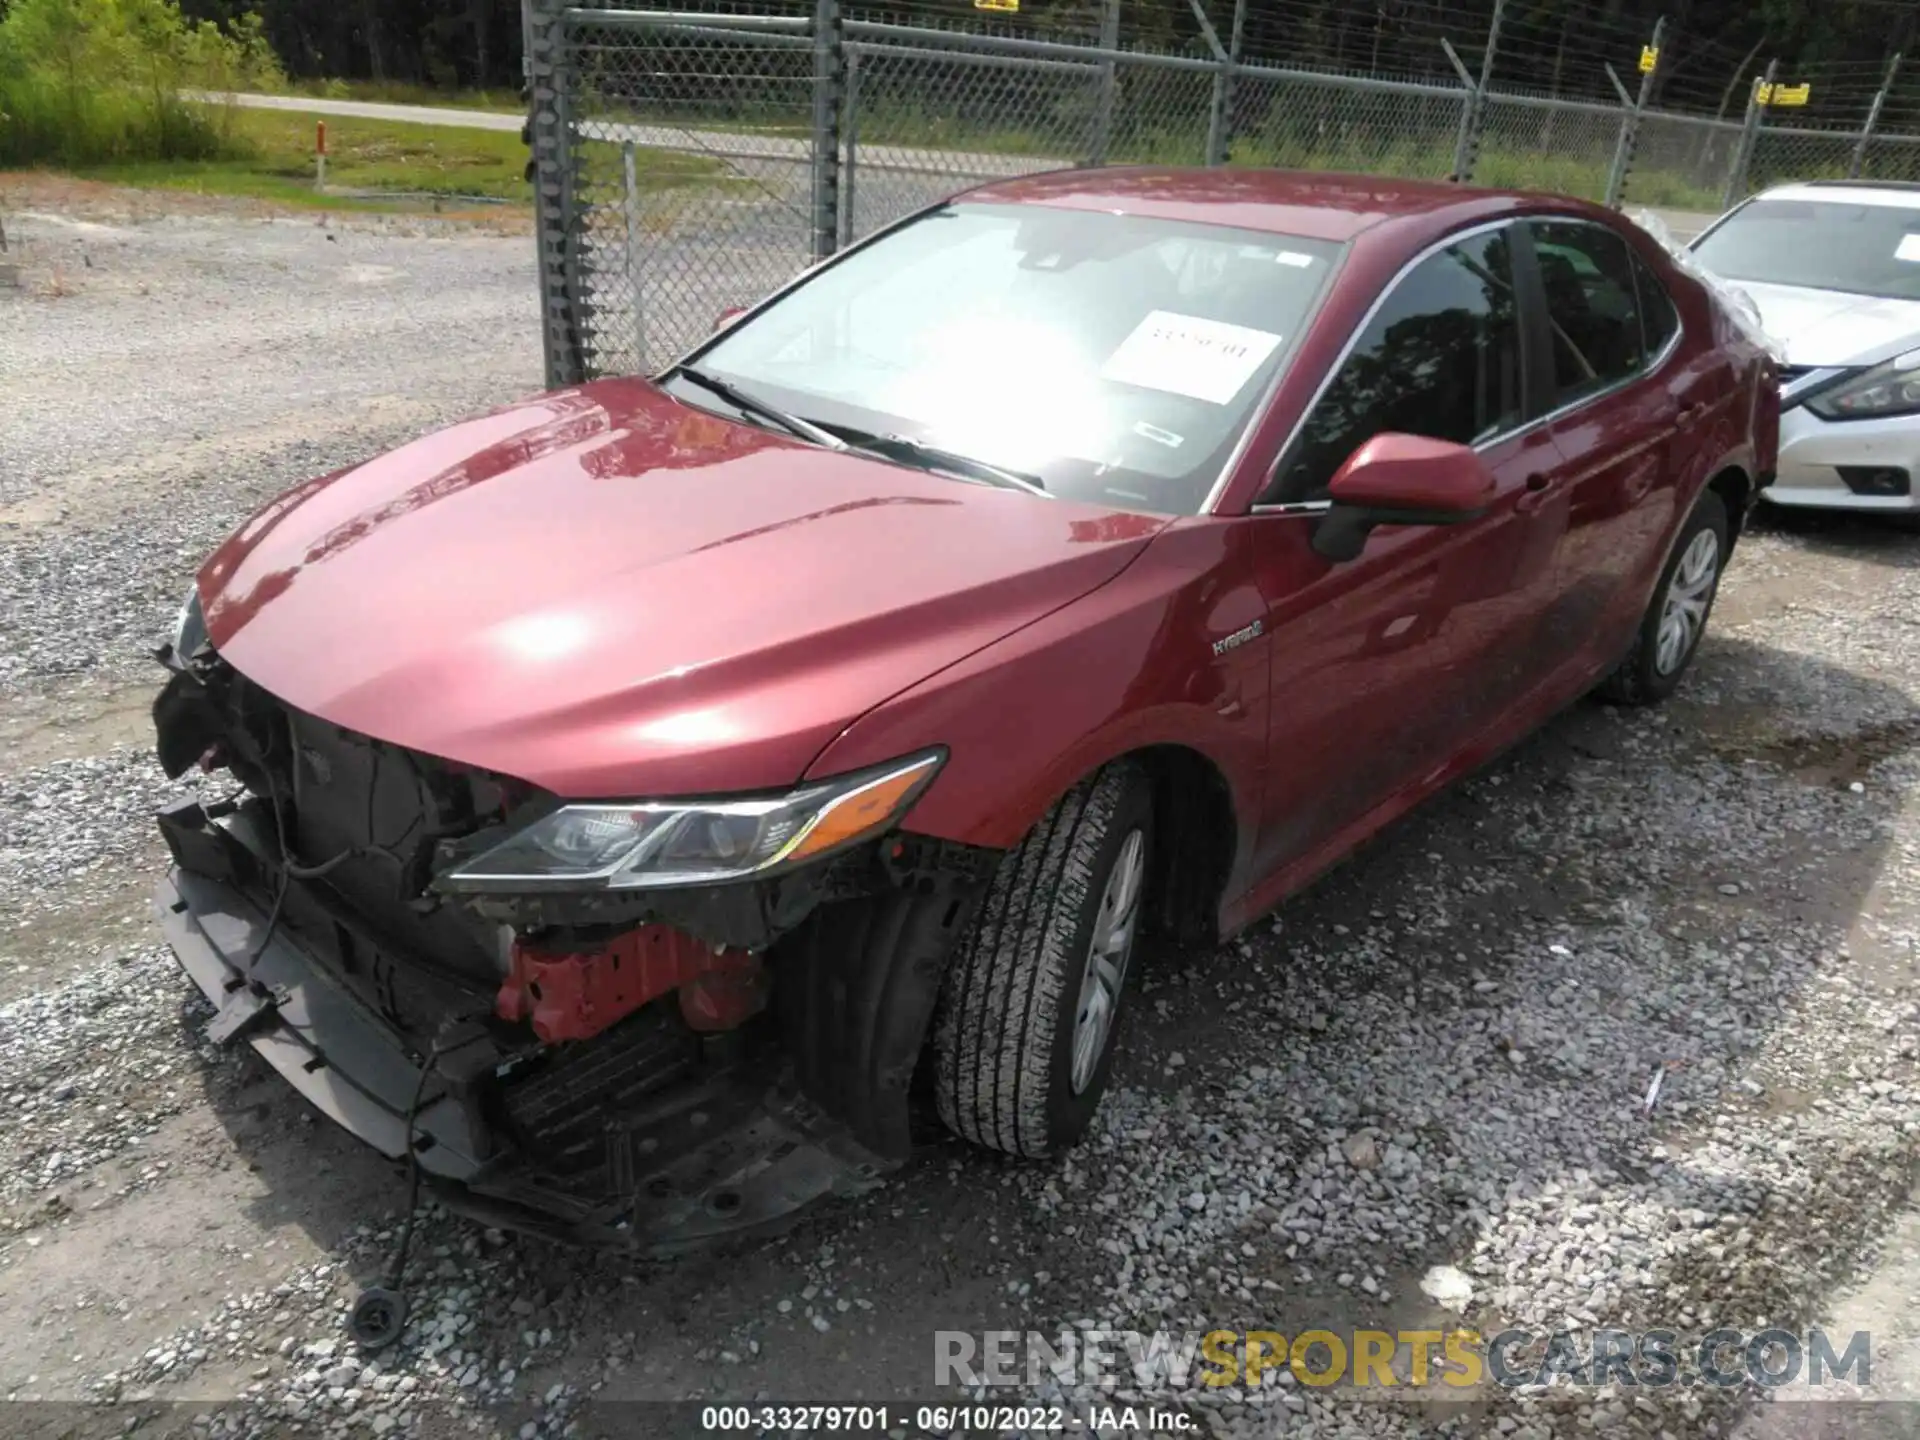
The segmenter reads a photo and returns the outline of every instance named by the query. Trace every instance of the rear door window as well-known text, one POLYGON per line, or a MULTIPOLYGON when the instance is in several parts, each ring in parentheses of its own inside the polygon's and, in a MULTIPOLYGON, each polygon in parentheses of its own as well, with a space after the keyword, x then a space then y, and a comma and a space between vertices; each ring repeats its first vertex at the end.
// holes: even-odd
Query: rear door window
POLYGON ((1364 328, 1292 443, 1264 500, 1293 501, 1323 499, 1333 474, 1360 445, 1379 433, 1398 432, 1474 445, 1518 424, 1522 415, 1522 353, 1508 232, 1504 227, 1470 236, 1426 258, 1400 279, 1364 328))
POLYGON ((1636 291, 1635 263, 1626 240, 1604 227, 1582 222, 1531 221, 1529 225, 1538 261, 1551 337, 1556 407, 1611 388, 1641 371, 1648 353, 1636 291))

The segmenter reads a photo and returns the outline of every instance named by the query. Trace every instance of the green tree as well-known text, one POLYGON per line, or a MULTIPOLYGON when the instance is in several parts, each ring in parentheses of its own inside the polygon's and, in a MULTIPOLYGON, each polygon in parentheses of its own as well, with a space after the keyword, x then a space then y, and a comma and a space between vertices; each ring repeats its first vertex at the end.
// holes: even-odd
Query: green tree
POLYGON ((0 164, 57 163, 72 165, 112 160, 208 158, 228 151, 232 143, 224 107, 191 100, 193 93, 255 88, 279 84, 280 70, 257 22, 241 19, 229 28, 185 19, 172 0, 12 0, 0 21, 0 164))

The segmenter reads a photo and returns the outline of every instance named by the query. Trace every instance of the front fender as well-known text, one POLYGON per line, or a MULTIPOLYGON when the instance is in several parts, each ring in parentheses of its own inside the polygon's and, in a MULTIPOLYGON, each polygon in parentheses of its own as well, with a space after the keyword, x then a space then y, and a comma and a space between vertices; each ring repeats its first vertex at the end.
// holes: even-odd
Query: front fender
POLYGON ((1265 609, 1247 562, 1248 526, 1237 520, 1195 519, 1177 523, 1152 541, 1142 557, 1111 583, 902 693, 856 721, 815 760, 810 775, 830 775, 936 743, 949 749, 949 763, 905 820, 908 830, 977 846, 1010 848, 1073 783, 1113 758, 1150 747, 1177 746, 1200 755, 1225 781, 1238 830, 1236 855, 1249 855, 1263 777, 1267 724, 1269 654, 1265 643, 1214 648, 1264 618, 1265 609))

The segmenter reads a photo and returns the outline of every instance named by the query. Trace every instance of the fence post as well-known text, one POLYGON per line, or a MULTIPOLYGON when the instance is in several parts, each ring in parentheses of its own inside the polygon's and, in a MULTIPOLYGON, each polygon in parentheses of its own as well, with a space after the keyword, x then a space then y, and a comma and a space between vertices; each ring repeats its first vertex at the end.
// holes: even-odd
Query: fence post
POLYGON ((858 112, 860 81, 860 52, 851 51, 846 54, 845 81, 841 126, 844 161, 840 177, 840 212, 839 243, 842 248, 855 239, 857 220, 855 209, 856 191, 858 112))
POLYGON ((1227 52, 1213 80, 1205 163, 1211 167, 1227 164, 1232 143, 1231 118, 1236 72, 1242 48, 1246 7, 1246 0, 1235 0, 1232 24, 1227 52))
POLYGON ((623 197, 626 250, 626 269, 633 299, 634 340, 636 361, 634 373, 642 375, 650 373, 647 351, 642 290, 643 275, 640 261, 641 247, 641 195, 638 183, 635 144, 626 140, 622 145, 623 197))
POLYGON ((1463 88, 1463 98, 1450 179, 1455 183, 1464 183, 1471 170, 1472 157, 1470 153, 1473 140, 1473 120, 1477 97, 1477 85, 1447 38, 1441 37, 1441 46, 1459 77, 1463 88))
MULTIPOLYGON (((1111 140, 1112 123, 1117 102, 1117 74, 1115 62, 1107 57, 1100 65, 1094 126, 1089 148, 1089 163, 1097 166, 1106 164, 1111 140)), ((1099 43, 1102 50, 1110 52, 1117 49, 1119 44, 1120 16, 1119 0, 1103 0, 1099 43)))
MULTIPOLYGON (((1485 95, 1492 77, 1506 0, 1494 0, 1478 83, 1469 82, 1456 143, 1453 181, 1464 184, 1471 181, 1477 161, 1485 95)), ((1448 44, 1449 57, 1465 78, 1464 68, 1448 44)))
MULTIPOLYGON (((1665 26, 1664 16, 1656 20, 1650 47, 1654 57, 1654 65, 1643 71, 1637 95, 1627 104, 1622 120, 1604 202, 1610 208, 1618 209, 1624 197, 1624 188, 1633 157, 1640 121, 1648 102, 1657 70, 1665 26)), ((1609 65, 1607 72, 1626 104, 1624 87, 1609 65)))
POLYGON ((1760 100, 1763 93, 1770 97, 1779 64, 1776 59, 1770 61, 1763 78, 1750 91, 1749 102, 1741 134, 1723 197, 1722 209, 1730 209, 1743 196, 1765 107, 1760 100))
POLYGON ((1470 133, 1465 171, 1460 177, 1461 183, 1471 182, 1481 146, 1481 134, 1486 96, 1491 84, 1506 0, 1494 0, 1478 83, 1471 101, 1470 133))
POLYGON ((1874 133, 1888 95, 1893 86, 1902 57, 1896 51, 1890 58, 1882 86, 1875 94, 1861 134, 1852 152, 1848 173, 1849 179, 1858 178, 1863 167, 1867 146, 1874 133))
POLYGON ((840 122, 845 63, 844 40, 838 0, 815 0, 813 35, 814 73, 811 159, 812 176, 811 255, 815 262, 828 258, 837 249, 839 224, 840 122))
POLYGON ((578 383, 586 378, 578 315, 579 286, 575 253, 578 217, 574 203, 569 113, 570 73, 561 15, 566 0, 522 0, 524 50, 530 97, 530 134, 534 175, 536 263, 542 316, 542 344, 546 382, 549 388, 578 383))

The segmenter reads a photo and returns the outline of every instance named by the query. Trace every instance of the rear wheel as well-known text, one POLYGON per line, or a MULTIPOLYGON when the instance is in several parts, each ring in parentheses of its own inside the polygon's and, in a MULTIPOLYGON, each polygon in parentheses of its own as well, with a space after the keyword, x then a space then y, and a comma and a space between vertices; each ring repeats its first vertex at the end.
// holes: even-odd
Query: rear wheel
POLYGON ((1597 693, 1604 699, 1627 704, 1654 704, 1674 692, 1689 667, 1706 628, 1729 547, 1729 521, 1724 502, 1716 492, 1703 492, 1680 534, 1631 647, 1615 671, 1602 682, 1597 693))
POLYGON ((945 981, 934 1028, 935 1092, 942 1119, 956 1133, 982 1146, 1025 1156, 1043 1156, 1077 1141, 1090 1123, 1106 1084, 1151 862, 1151 792, 1145 773, 1131 762, 1116 762, 1081 783, 1060 800, 1000 865, 973 929, 961 944, 945 981))

